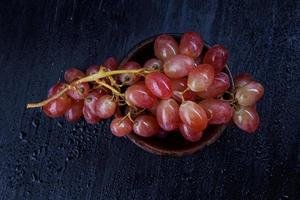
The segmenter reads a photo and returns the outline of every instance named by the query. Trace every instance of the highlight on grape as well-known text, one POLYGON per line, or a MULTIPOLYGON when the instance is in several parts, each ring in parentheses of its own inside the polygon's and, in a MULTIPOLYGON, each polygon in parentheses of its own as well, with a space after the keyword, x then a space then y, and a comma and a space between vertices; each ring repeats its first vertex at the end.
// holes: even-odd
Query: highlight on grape
POLYGON ((65 71, 64 78, 65 82, 57 83, 49 89, 47 99, 41 102, 28 104, 27 108, 41 107, 44 113, 50 117, 63 117, 70 122, 78 121, 82 117, 90 124, 95 124, 102 120, 114 117, 110 125, 111 132, 118 138, 133 133, 143 137, 150 137, 161 134, 166 135, 172 131, 178 131, 188 142, 195 142, 201 140, 204 130, 211 125, 225 124, 233 121, 236 126, 246 132, 251 133, 255 132, 259 125, 259 116, 256 110, 256 103, 262 98, 265 88, 248 74, 241 74, 234 78, 235 87, 233 91, 228 91, 231 85, 229 76, 223 71, 228 59, 228 50, 223 46, 218 44, 209 48, 207 52, 203 52, 204 42, 201 36, 195 32, 187 32, 182 35, 179 45, 171 35, 165 34, 158 36, 154 43, 154 57, 143 63, 132 61, 120 66, 114 57, 107 58, 101 66, 93 65, 84 72, 75 68, 70 68, 65 71))

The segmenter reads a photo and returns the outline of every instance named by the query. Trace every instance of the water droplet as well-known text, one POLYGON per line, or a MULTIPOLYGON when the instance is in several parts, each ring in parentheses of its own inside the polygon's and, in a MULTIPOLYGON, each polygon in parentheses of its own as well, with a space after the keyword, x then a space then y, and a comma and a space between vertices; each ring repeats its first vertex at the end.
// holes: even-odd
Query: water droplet
POLYGON ((59 121, 57 121, 57 125, 62 128, 63 127, 63 123, 59 121))
POLYGON ((35 118, 32 122, 32 126, 35 128, 38 128, 39 124, 39 121, 36 119, 35 118))
POLYGON ((28 141, 26 139, 27 133, 23 131, 20 131, 19 133, 19 137, 21 140, 25 142, 26 141, 28 141))

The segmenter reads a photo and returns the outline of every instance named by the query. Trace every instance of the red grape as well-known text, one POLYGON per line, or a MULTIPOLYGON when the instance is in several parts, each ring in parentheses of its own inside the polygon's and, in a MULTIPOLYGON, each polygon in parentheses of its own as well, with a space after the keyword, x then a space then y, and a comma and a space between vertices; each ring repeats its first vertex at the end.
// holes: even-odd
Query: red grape
POLYGON ((188 76, 188 86, 191 90, 195 92, 199 92, 207 90, 209 86, 213 83, 215 74, 214 70, 212 66, 208 64, 200 64, 199 66, 191 71, 188 76))
MULTIPOLYGON (((66 111, 71 107, 72 101, 66 94, 64 94, 52 101, 47 104, 42 108, 45 114, 50 117, 58 117, 63 116, 66 111)), ((61 83, 57 83, 49 89, 48 94, 48 98, 56 94, 65 88, 65 84, 61 83)))
POLYGON ((156 115, 158 123, 163 130, 170 131, 177 129, 180 122, 179 113, 179 106, 175 100, 173 99, 169 99, 167 100, 161 100, 157 107, 156 115))
POLYGON ((94 74, 98 72, 99 70, 99 66, 95 65, 91 65, 91 66, 87 68, 86 73, 88 75, 94 74))
POLYGON ((191 57, 195 59, 196 58, 201 54, 204 44, 204 42, 202 38, 198 33, 194 32, 185 32, 181 38, 179 48, 180 54, 186 55, 191 57))
POLYGON ((242 87, 252 81, 252 79, 251 75, 250 75, 246 73, 242 73, 244 74, 241 74, 235 77, 234 82, 236 88, 241 87, 242 87))
POLYGON ((148 109, 152 115, 156 115, 157 109, 158 103, 159 105, 160 100, 156 100, 158 101, 155 101, 154 105, 149 109, 148 109))
POLYGON ((252 133, 256 131, 258 127, 260 119, 259 120, 259 116, 255 108, 256 107, 240 107, 239 109, 234 112, 233 119, 234 123, 241 129, 249 133, 252 133))
POLYGON ((71 98, 77 100, 81 100, 88 96, 90 90, 89 85, 88 83, 80 83, 78 84, 77 84, 71 89, 67 91, 67 93, 71 98))
POLYGON ((161 70, 162 68, 162 61, 159 60, 155 58, 151 58, 153 59, 149 59, 144 65, 144 68, 156 69, 161 70))
POLYGON ((133 85, 127 88, 126 92, 125 93, 125 98, 131 105, 136 106, 141 108, 145 108, 149 109, 153 107, 155 105, 156 97, 152 95, 150 91, 146 88, 146 86, 142 84, 137 84, 139 85, 133 85))
POLYGON ((227 49, 224 46, 220 45, 215 45, 209 49, 206 53, 204 57, 203 63, 211 64, 217 72, 218 72, 222 71, 226 64, 228 59, 228 53, 227 49))
POLYGON ((187 140, 191 142, 195 142, 199 141, 202 137, 203 136, 203 132, 201 131, 195 131, 190 128, 190 127, 183 123, 181 123, 179 127, 181 133, 183 137, 187 140))
POLYGON ((92 114, 96 116, 97 115, 96 112, 96 101, 101 98, 101 97, 105 94, 97 91, 94 91, 92 92, 85 98, 84 102, 84 106, 88 108, 91 113, 92 114))
POLYGON ((206 112, 208 117, 209 117, 209 124, 223 124, 227 123, 231 120, 233 113, 234 110, 233 109, 228 102, 218 99, 207 99, 200 102, 199 105, 203 107, 203 108, 206 112))
POLYGON ((178 45, 174 38, 172 36, 165 34, 157 37, 154 43, 154 50, 155 56, 159 59, 163 61, 165 61, 176 55, 178 52, 178 45))
POLYGON ((73 101, 71 107, 66 111, 64 115, 66 120, 70 122, 74 122, 79 120, 81 118, 82 114, 83 105, 83 101, 82 100, 80 101, 73 101))
POLYGON ((179 114, 181 121, 195 131, 201 131, 205 129, 207 125, 208 120, 207 117, 205 110, 199 105, 197 103, 190 101, 186 101, 182 103, 179 108, 179 114))
POLYGON ((95 105, 96 111, 96 115, 103 119, 105 119, 109 118, 115 114, 117 107, 117 103, 114 101, 112 96, 110 95, 105 95, 96 100, 95 105))
POLYGON ((191 70, 195 67, 195 63, 193 59, 190 57, 183 55, 176 55, 166 61, 163 66, 164 72, 167 76, 173 79, 178 79, 188 75, 191 70))
POLYGON ((86 76, 85 75, 81 70, 74 68, 70 68, 66 70, 64 74, 64 78, 67 83, 70 83, 74 81, 82 78, 86 76))
POLYGON ((135 119, 133 129, 134 133, 140 136, 145 137, 150 137, 158 133, 160 129, 160 128, 157 122, 156 118, 150 115, 140 115, 135 119))
POLYGON ((176 79, 172 80, 172 90, 173 88, 172 98, 176 100, 177 102, 181 102, 183 100, 181 99, 193 101, 196 99, 196 93, 195 93, 190 90, 184 91, 188 88, 187 87, 187 80, 186 78, 182 78, 180 79, 176 79), (182 92, 185 91, 185 93, 182 96, 182 92))
POLYGON ((132 132, 133 128, 133 123, 127 118, 122 117, 118 117, 113 120, 112 121, 110 125, 110 129, 113 134, 118 137, 121 137, 127 135, 131 132, 132 132))
POLYGON ((112 70, 116 70, 118 66, 118 62, 116 58, 112 57, 107 58, 104 62, 103 65, 104 66, 109 70, 112 71, 112 70))
POLYGON ((146 86, 151 93, 157 97, 161 99, 167 99, 171 97, 172 95, 172 84, 170 79, 162 73, 160 72, 153 72, 145 76, 145 82, 146 86))
POLYGON ((221 73, 216 74, 213 82, 207 89, 207 90, 197 93, 198 96, 205 99, 210 98, 218 97, 222 95, 223 95, 224 92, 230 88, 230 80, 227 74, 223 72, 219 72, 221 73))
MULTIPOLYGON (((119 76, 119 80, 122 81, 120 82, 126 85, 132 85, 138 81, 139 81, 140 77, 139 75, 135 74, 120 74, 119 76)), ((142 67, 136 62, 132 61, 131 61, 129 62, 128 62, 121 67, 121 69, 125 70, 138 69, 142 67)))
POLYGON ((93 111, 90 109, 89 108, 86 104, 84 104, 83 109, 83 114, 84 118, 87 122, 87 123, 91 124, 95 124, 99 122, 102 119, 91 112, 93 111))
POLYGON ((264 94, 264 90, 263 86, 259 83, 254 81, 252 81, 242 87, 237 89, 235 96, 235 97, 238 101, 239 104, 243 106, 249 106, 253 105, 258 101, 261 99, 264 94))

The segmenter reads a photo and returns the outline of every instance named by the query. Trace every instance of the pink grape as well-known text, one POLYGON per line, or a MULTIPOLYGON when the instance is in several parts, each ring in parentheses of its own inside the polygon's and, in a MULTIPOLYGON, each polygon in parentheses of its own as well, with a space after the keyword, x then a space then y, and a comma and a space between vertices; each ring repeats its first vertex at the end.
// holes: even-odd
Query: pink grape
POLYGON ((153 107, 155 105, 156 97, 152 95, 150 91, 148 90, 144 84, 140 84, 136 85, 136 84, 127 88, 127 89, 125 92, 125 98, 131 105, 136 106, 141 108, 145 108, 149 109, 153 107))
POLYGON ((112 57, 107 58, 104 62, 103 65, 104 66, 109 70, 112 71, 112 70, 116 70, 118 66, 118 62, 116 58, 112 57))
POLYGON ((146 86, 151 93, 157 97, 161 99, 167 99, 171 97, 172 95, 172 84, 170 79, 162 73, 160 72, 153 72, 145 76, 145 82, 146 86))
POLYGON ((188 86, 191 90, 195 92, 199 92, 207 90, 209 86, 211 86, 214 80, 215 73, 213 68, 211 65, 207 64, 200 64, 199 66, 191 71, 188 76, 188 86))
POLYGON ((233 116, 233 120, 237 127, 241 128, 240 129, 245 131, 249 133, 252 133, 256 131, 259 125, 260 120, 259 117, 259 116, 255 108, 256 107, 240 107, 239 109, 235 111, 233 116))
POLYGON ((148 59, 150 60, 146 61, 143 67, 146 68, 158 70, 161 70, 163 65, 162 61, 159 60, 155 58, 151 58, 153 59, 148 59))
POLYGON ((233 114, 233 109, 228 102, 218 99, 207 99, 202 101, 198 104, 201 105, 203 107, 206 112, 209 119, 209 124, 225 124, 229 122, 230 122, 231 119, 233 114))
POLYGON ((64 116, 66 120, 70 122, 74 122, 78 121, 81 117, 82 116, 83 102, 82 100, 78 101, 75 101, 75 99, 72 103, 71 107, 65 112, 64 116))
POLYGON ((103 119, 105 119, 109 118, 115 114, 117 107, 117 103, 114 101, 112 96, 110 95, 106 95, 102 96, 98 99, 97 99, 95 103, 95 107, 96 111, 95 112, 97 116, 103 119))
POLYGON ((112 121, 110 125, 110 129, 113 134, 118 137, 122 137, 126 135, 127 135, 132 132, 133 128, 133 123, 127 118, 122 117, 118 117, 113 120, 112 121))
POLYGON ((223 70, 227 62, 228 58, 228 52, 226 48, 224 46, 220 45, 215 45, 209 49, 206 53, 204 57, 203 63, 209 64, 213 66, 215 68, 216 72, 219 72, 223 70))
POLYGON ((64 78, 67 83, 70 83, 74 81, 82 78, 86 76, 85 75, 81 70, 74 68, 70 68, 66 70, 64 74, 64 78))
POLYGON ((201 54, 204 44, 204 42, 202 38, 198 33, 194 32, 185 32, 181 38, 179 48, 180 54, 186 55, 191 57, 195 59, 196 58, 201 54))
POLYGON ((150 115, 140 115, 135 119, 133 129, 134 133, 140 136, 145 137, 150 137, 159 133, 160 128, 157 122, 156 118, 150 115))
POLYGON ((174 38, 172 36, 165 34, 163 35, 161 35, 156 38, 154 44, 154 52, 156 57, 160 60, 165 61, 169 59, 177 54, 179 50, 178 49, 178 45, 174 38))
POLYGON ((216 74, 213 82, 207 89, 207 90, 197 93, 198 96, 205 99, 210 98, 218 97, 223 95, 225 91, 229 89, 230 87, 230 80, 227 74, 223 72, 219 72, 221 73, 216 74))
POLYGON ((182 103, 179 108, 179 114, 181 121, 191 128, 192 130, 196 131, 200 131, 204 130, 207 126, 208 119, 205 111, 201 106, 194 102, 190 101, 186 101, 182 103))
POLYGON ((163 130, 168 131, 176 130, 178 127, 180 122, 179 113, 179 106, 175 100, 173 99, 168 99, 166 100, 161 100, 157 107, 156 112, 156 116, 158 123, 163 130))
POLYGON ((163 66, 164 73, 170 78, 173 79, 177 79, 182 78, 186 76, 193 70, 195 66, 195 62, 194 61, 191 57, 184 55, 176 55, 166 61, 163 66))
POLYGON ((87 68, 86 73, 88 75, 94 74, 98 72, 99 70, 99 66, 95 65, 91 65, 91 66, 87 68))
POLYGON ((252 81, 242 87, 237 89, 235 96, 235 97, 238 101, 238 105, 239 104, 243 106, 249 106, 253 105, 258 101, 261 99, 264 94, 264 90, 263 86, 259 83, 254 81, 252 81))

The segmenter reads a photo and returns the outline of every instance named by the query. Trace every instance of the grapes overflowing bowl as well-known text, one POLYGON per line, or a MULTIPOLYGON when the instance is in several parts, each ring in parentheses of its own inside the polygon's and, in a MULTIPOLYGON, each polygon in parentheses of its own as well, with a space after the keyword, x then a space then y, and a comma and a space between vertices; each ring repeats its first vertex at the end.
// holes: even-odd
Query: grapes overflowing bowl
POLYGON ((259 116, 256 110, 256 103, 263 97, 264 89, 262 85, 253 79, 251 75, 244 73, 237 76, 233 79, 227 64, 228 52, 224 46, 218 44, 211 46, 205 43, 201 36, 195 32, 187 32, 183 34, 162 34, 145 40, 134 47, 120 63, 113 57, 108 58, 100 65, 91 65, 84 72, 76 68, 70 68, 65 71, 64 76, 65 82, 58 82, 49 89, 47 99, 41 102, 28 104, 26 108, 35 108, 40 107, 47 116, 52 118, 63 117, 70 122, 76 122, 83 117, 86 122, 92 125, 106 119, 113 118, 110 125, 111 133, 118 137, 126 137, 145 150, 155 154, 180 156, 191 154, 214 142, 221 134, 231 121, 239 128, 248 133, 252 133, 257 130, 259 123, 259 116))

